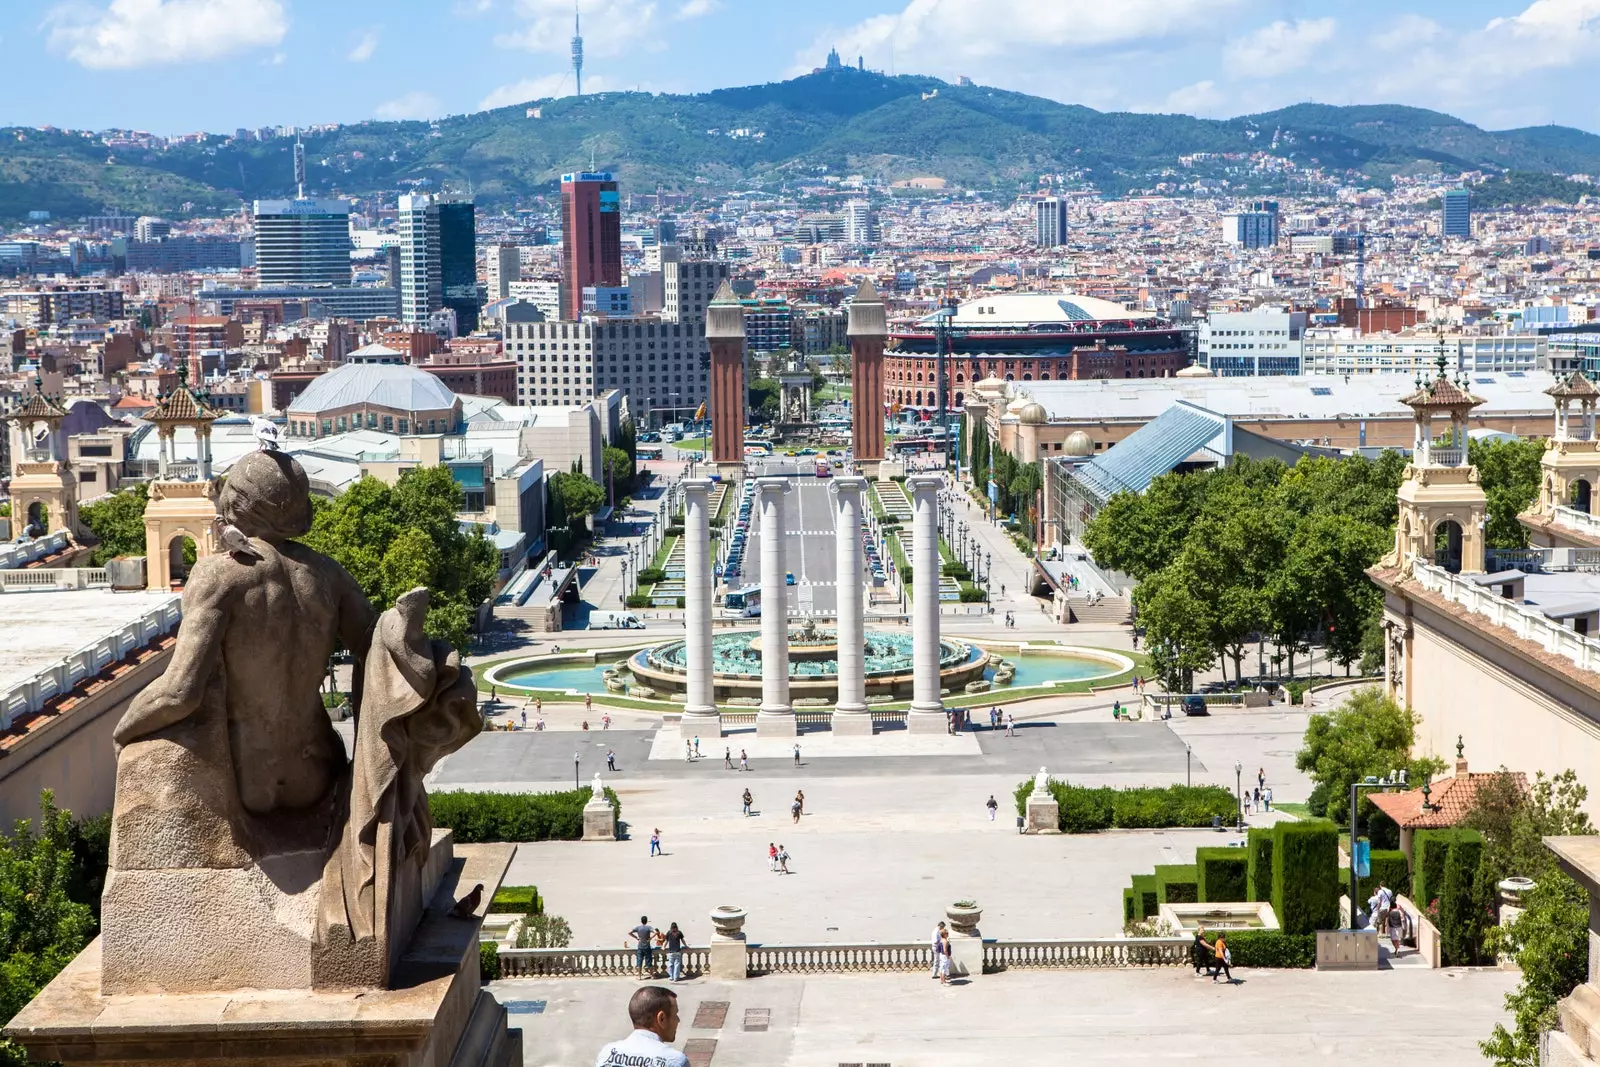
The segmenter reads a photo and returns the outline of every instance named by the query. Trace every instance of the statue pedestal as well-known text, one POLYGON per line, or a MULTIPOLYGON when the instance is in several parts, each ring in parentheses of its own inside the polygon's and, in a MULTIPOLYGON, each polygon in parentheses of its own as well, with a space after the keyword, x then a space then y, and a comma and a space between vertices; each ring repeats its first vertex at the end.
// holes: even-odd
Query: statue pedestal
POLYGON ((583 811, 583 841, 602 840, 612 841, 616 840, 616 818, 614 810, 603 794, 596 794, 595 798, 585 804, 583 811))
MULTIPOLYGON (((518 1067, 522 1062, 521 1031, 507 1029, 505 1010, 480 986, 478 937, 481 921, 516 849, 510 844, 456 846, 420 924, 400 959, 391 989, 313 990, 238 989, 178 994, 105 994, 101 987, 102 939, 94 941, 9 1023, 4 1035, 26 1047, 31 1059, 76 1064, 180 1063, 210 1067, 243 1067, 271 1062, 276 1067, 467 1067, 518 1067), (477 914, 471 919, 453 918, 448 911, 478 882, 485 886, 477 914)), ((449 855, 452 847, 447 839, 433 846, 449 855)))
POLYGON ((1037 792, 1026 801, 1026 831, 1031 834, 1059 834, 1059 805, 1048 793, 1040 797, 1037 792))
POLYGON ((836 709, 830 718, 830 729, 835 736, 872 736, 874 732, 872 716, 868 710, 854 711, 847 711, 836 709))

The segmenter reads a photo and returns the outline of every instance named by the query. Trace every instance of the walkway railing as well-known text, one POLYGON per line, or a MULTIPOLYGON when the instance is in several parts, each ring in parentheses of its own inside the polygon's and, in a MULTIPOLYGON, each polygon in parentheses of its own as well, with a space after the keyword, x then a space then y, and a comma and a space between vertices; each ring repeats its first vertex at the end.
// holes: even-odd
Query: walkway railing
MULTIPOLYGON (((503 949, 498 953, 503 977, 636 977, 639 973, 635 949, 628 948, 601 949, 503 949)), ((684 976, 700 975, 709 969, 709 951, 703 948, 690 948, 683 952, 684 976)), ((657 949, 653 958, 653 973, 666 974, 666 951, 657 949)))
POLYGON ((1419 561, 1413 565, 1416 579, 1423 589, 1437 594, 1496 625, 1510 629, 1517 636, 1537 644, 1551 654, 1564 657, 1583 670, 1600 671, 1600 641, 1580 634, 1547 617, 1535 608, 1500 596, 1494 592, 1462 579, 1442 569, 1419 561))
POLYGON ((845 943, 806 945, 749 945, 747 949, 747 969, 751 975, 883 972, 913 972, 930 968, 930 947, 921 943, 845 943))
POLYGON ((52 698, 69 692, 78 684, 176 628, 181 620, 181 600, 173 595, 165 603, 96 642, 77 651, 26 679, 0 691, 0 730, 9 729, 16 715, 39 711, 52 698))
POLYGON ((66 531, 57 531, 46 536, 15 544, 0 546, 0 570, 25 567, 29 563, 64 550, 68 546, 69 540, 66 531))
MULTIPOLYGON (((723 726, 753 726, 757 723, 758 712, 754 710, 746 711, 734 711, 722 710, 720 716, 723 726)), ((831 724, 833 716, 832 711, 817 711, 797 710, 795 714, 797 725, 802 726, 831 724)), ((908 716, 905 710, 870 709, 869 713, 874 723, 903 723, 908 716)))
POLYGON ((39 591, 66 589, 83 589, 108 586, 110 582, 106 568, 24 568, 0 570, 0 593, 39 591))
POLYGON ((983 956, 985 972, 1016 968, 1061 969, 1108 967, 1127 967, 1177 966, 1189 963, 1190 940, 1180 938, 1122 938, 1011 941, 985 941, 983 956))

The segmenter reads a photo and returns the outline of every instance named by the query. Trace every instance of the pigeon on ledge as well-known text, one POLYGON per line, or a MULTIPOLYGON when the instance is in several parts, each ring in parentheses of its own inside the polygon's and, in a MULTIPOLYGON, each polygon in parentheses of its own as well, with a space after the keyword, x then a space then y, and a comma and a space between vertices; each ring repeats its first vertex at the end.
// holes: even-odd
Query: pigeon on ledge
POLYGON ((214 526, 222 549, 236 557, 263 559, 263 555, 252 545, 248 537, 234 525, 227 523, 223 517, 219 515, 214 520, 214 526))
POLYGON ((456 903, 450 911, 451 916, 464 919, 470 919, 475 917, 476 910, 481 902, 484 888, 483 884, 478 883, 472 891, 456 903))
POLYGON ((278 451, 280 443, 278 426, 270 420, 257 416, 253 416, 250 421, 255 436, 259 443, 259 451, 278 451))

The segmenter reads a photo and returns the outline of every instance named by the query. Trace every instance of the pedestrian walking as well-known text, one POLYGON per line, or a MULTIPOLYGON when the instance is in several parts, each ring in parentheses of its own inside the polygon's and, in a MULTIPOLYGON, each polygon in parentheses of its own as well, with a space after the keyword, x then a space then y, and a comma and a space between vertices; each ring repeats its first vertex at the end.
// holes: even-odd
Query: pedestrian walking
POLYGON ((629 932, 629 936, 636 939, 636 966, 642 978, 648 969, 653 971, 653 942, 654 930, 649 924, 647 916, 641 916, 639 924, 629 932))
POLYGON ((694 756, 691 742, 686 739, 684 743, 685 745, 685 753, 686 761, 693 762, 694 756))
POLYGON ((609 730, 612 721, 609 713, 604 713, 602 716, 602 729, 609 730))
POLYGON ((801 752, 800 747, 797 742, 794 746, 793 752, 794 766, 799 767, 801 763, 801 752))
POLYGON ((1264 809, 1268 812, 1272 810, 1273 793, 1271 787, 1265 787, 1263 794, 1264 809))
POLYGON ((791 807, 792 822, 798 824, 801 816, 801 802, 798 798, 792 802, 791 807))
POLYGON ((617 770, 614 753, 612 750, 608 750, 606 754, 606 760, 609 770, 613 772, 617 770))
POLYGON ((534 708, 536 715, 542 715, 542 698, 536 697, 534 699, 534 708))
POLYGON ((746 751, 742 749, 740 759, 741 771, 748 771, 750 770, 748 758, 746 751))
POLYGON ((951 949, 949 931, 941 930, 939 941, 937 962, 938 962, 940 985, 949 985, 951 965, 951 949))
POLYGON ((634 1028, 627 1038, 607 1044, 601 1049, 596 1061, 597 1067, 618 1067, 622 1065, 647 1064, 651 1067, 689 1067, 689 1060, 684 1053, 669 1046, 676 1036, 679 1020, 676 995, 666 987, 644 986, 634 993, 628 1005, 629 1019, 634 1028))
POLYGON ((946 924, 940 920, 932 933, 930 946, 931 950, 931 977, 937 979, 940 975, 940 962, 942 943, 946 933, 946 924))
POLYGON ((1204 939, 1205 930, 1203 924, 1199 924, 1196 929, 1191 948, 1191 956, 1196 976, 1200 975, 1211 957, 1211 947, 1204 939))
POLYGON ((753 798, 749 789, 745 789, 742 796, 743 808, 743 813, 746 817, 750 816, 753 802, 753 798))
POLYGON ((1258 786, 1265 789, 1265 781, 1264 768, 1258 768, 1258 786))
POLYGON ((592 711, 592 694, 585 694, 584 705, 586 714, 592 711))
POLYGON ((795 804, 799 807, 800 814, 804 815, 804 805, 805 799, 803 791, 797 791, 795 799, 795 804))
POLYGON ((660 832, 659 828, 655 828, 650 839, 650 855, 652 858, 658 855, 662 855, 660 832))
POLYGON ((1212 979, 1214 983, 1219 976, 1225 976, 1230 985, 1232 981, 1231 972, 1231 953, 1226 945, 1225 932, 1219 930, 1214 947, 1214 955, 1215 967, 1212 973, 1212 979))
POLYGON ((731 748, 725 747, 725 755, 724 759, 725 769, 734 769, 734 767, 731 756, 731 748))
POLYGON ((697 735, 693 738, 693 749, 695 758, 698 759, 701 757, 699 739, 697 735))
POLYGON ((994 822, 996 818, 998 806, 998 802, 992 793, 985 805, 988 811, 989 821, 994 822))
POLYGON ((1014 717, 1009 711, 1006 715, 1006 723, 1005 736, 1010 737, 1015 737, 1015 724, 1014 717))
POLYGON ((779 865, 779 873, 783 874, 787 874, 791 873, 788 866, 789 858, 786 847, 780 844, 778 847, 778 852, 777 856, 779 865))
POLYGON ((768 856, 769 862, 769 870, 775 872, 778 870, 778 849, 775 843, 769 842, 768 856))
POLYGON ((527 725, 527 711, 524 709, 521 713, 521 724, 522 728, 526 729, 527 725))
POLYGON ((687 946, 686 940, 677 923, 672 922, 662 938, 667 957, 668 977, 669 981, 675 983, 681 980, 684 950, 687 946))

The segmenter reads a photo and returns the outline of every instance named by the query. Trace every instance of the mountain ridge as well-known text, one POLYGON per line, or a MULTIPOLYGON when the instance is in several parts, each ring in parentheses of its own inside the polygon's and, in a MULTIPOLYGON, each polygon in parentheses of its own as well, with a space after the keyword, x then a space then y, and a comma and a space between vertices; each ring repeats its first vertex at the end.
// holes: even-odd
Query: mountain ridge
MULTIPOLYGON (((1062 174, 1113 195, 1167 181, 1229 173, 1229 167, 1201 162, 1179 170, 1179 157, 1212 157, 1263 152, 1361 180, 1380 182, 1395 174, 1440 169, 1600 175, 1600 135, 1557 125, 1490 131, 1441 112, 1401 105, 1298 105, 1230 119, 1204 119, 1178 114, 1108 112, 984 86, 949 85, 935 78, 842 68, 775 82, 682 95, 621 92, 535 101, 431 121, 363 122, 305 135, 309 193, 360 197, 419 182, 469 184, 485 206, 505 206, 552 192, 561 172, 596 167, 615 171, 628 189, 712 190, 789 183, 826 174, 863 173, 875 178, 942 177, 968 187, 1010 193, 1045 174, 1062 174)), ((290 195, 290 143, 285 139, 109 150, 98 138, 26 128, 0 129, 0 219, 42 209, 69 218, 108 208, 172 215, 236 210, 241 200, 290 195)), ((1276 191, 1269 182, 1230 186, 1238 194, 1276 191)), ((1518 188, 1554 189, 1570 199, 1569 183, 1526 183, 1518 188)))

